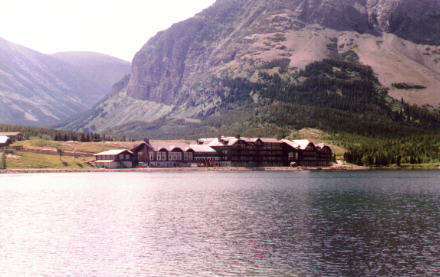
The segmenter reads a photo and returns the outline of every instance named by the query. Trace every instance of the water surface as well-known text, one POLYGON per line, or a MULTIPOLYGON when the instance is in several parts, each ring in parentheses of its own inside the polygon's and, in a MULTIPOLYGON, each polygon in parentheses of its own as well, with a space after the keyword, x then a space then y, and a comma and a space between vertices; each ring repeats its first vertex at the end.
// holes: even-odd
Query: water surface
POLYGON ((0 175, 0 276, 244 276, 249 276, 396 275, 440 275, 440 173, 435 171, 395 172, 379 172, 203 172, 42 174, 18 175, 0 175))

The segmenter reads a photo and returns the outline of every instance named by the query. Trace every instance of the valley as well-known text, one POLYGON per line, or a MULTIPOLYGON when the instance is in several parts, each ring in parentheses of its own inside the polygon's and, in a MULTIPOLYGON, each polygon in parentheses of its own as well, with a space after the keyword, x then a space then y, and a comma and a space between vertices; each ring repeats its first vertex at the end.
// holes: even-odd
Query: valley
MULTIPOLYGON (((315 0, 278 0, 269 2, 261 0, 218 0, 210 7, 190 18, 174 25, 150 38, 134 57, 131 68, 126 74, 111 82, 118 75, 116 68, 124 63, 100 55, 80 52, 55 54, 51 57, 76 70, 75 76, 89 76, 88 81, 78 81, 82 86, 102 80, 108 91, 99 96, 87 95, 87 101, 75 98, 75 106, 59 106, 65 114, 52 116, 45 110, 46 117, 40 122, 51 122, 51 127, 86 133, 97 133, 134 140, 152 139, 194 139, 200 137, 214 137, 218 135, 285 138, 306 128, 318 129, 331 137, 335 145, 346 150, 346 160, 356 164, 383 166, 394 164, 434 163, 439 160, 437 134, 440 129, 440 47, 439 2, 432 0, 315 0)), ((37 110, 29 106, 33 99, 8 92, 10 108, 21 109, 27 111, 9 111, 8 117, 15 115, 17 124, 38 125, 37 110)), ((103 90, 94 87, 93 93, 103 90)))
POLYGON ((111 91, 111 86, 130 71, 130 63, 109 56, 88 52, 74 53, 70 52, 53 55, 46 55, 25 47, 13 43, 0 38, 0 123, 16 124, 36 126, 49 126, 54 123, 66 120, 93 107, 99 101, 111 91))

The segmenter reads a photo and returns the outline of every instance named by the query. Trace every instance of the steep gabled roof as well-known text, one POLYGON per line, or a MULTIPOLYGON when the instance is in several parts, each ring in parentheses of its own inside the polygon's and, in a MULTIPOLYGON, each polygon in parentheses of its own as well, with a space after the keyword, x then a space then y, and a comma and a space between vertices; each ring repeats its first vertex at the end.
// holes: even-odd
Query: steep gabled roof
POLYGON ((139 150, 144 146, 147 146, 147 148, 152 149, 153 149, 153 145, 152 147, 151 144, 144 142, 142 142, 142 143, 136 146, 131 149, 132 152, 135 152, 139 150))
POLYGON ((296 149, 298 148, 298 144, 293 142, 294 141, 286 140, 288 139, 285 139, 281 140, 281 142, 286 144, 291 147, 296 149))
POLYGON ((316 148, 320 149, 321 150, 325 148, 330 148, 328 149, 332 150, 331 147, 323 143, 317 143, 319 144, 315 144, 316 148))
POLYGON ((189 144, 181 142, 171 141, 152 141, 154 142, 150 142, 150 143, 155 151, 159 151, 162 149, 164 149, 170 152, 177 148, 182 149, 180 150, 185 151, 189 148, 189 144))
POLYGON ((305 150, 310 144, 316 148, 320 150, 321 150, 324 148, 329 148, 331 151, 331 148, 327 145, 323 143, 315 144, 312 142, 308 140, 294 140, 292 141, 284 139, 283 138, 282 142, 296 149, 303 150, 305 150))
POLYGON ((125 149, 118 149, 116 150, 110 150, 95 154, 93 155, 97 156, 100 155, 98 156, 105 155, 118 155, 123 153, 126 152, 130 154, 134 154, 130 151, 125 149))
POLYGON ((20 135, 23 133, 20 132, 0 132, 0 136, 8 136, 8 137, 20 135))
POLYGON ((212 153, 217 151, 210 146, 208 145, 200 145, 194 144, 189 146, 189 149, 191 149, 195 152, 200 153, 212 153))
POLYGON ((0 136, 0 144, 6 144, 9 140, 10 142, 10 138, 7 136, 0 136))
POLYGON ((283 141, 273 138, 259 138, 262 142, 267 143, 281 143, 279 144, 283 143, 283 141))
POLYGON ((143 142, 131 150, 135 152, 145 145, 150 149, 154 151, 160 151, 161 149, 165 149, 165 150, 170 152, 177 148, 183 150, 181 151, 185 151, 189 148, 189 144, 183 142, 173 141, 161 140, 158 140, 154 141, 150 141, 150 143, 143 142))
POLYGON ((315 146, 311 141, 307 140, 294 140, 292 141, 295 146, 296 144, 296 148, 303 150, 304 150, 311 144, 314 148, 315 146))
POLYGON ((219 141, 219 138, 209 138, 199 139, 198 141, 202 143, 202 145, 208 145, 212 147, 227 146, 232 146, 236 144, 237 142, 242 141, 248 143, 255 143, 259 140, 260 140, 264 143, 276 143, 280 144, 284 142, 274 138, 254 138, 242 137, 238 138, 234 137, 225 137, 221 136, 219 141))

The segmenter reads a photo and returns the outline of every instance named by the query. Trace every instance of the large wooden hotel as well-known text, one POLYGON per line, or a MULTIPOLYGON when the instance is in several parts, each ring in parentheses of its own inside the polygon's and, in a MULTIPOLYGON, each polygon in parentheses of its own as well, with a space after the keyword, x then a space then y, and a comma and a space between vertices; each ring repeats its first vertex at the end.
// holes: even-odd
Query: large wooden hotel
POLYGON ((96 166, 103 168, 161 167, 239 167, 270 167, 293 166, 330 166, 332 158, 332 151, 329 146, 322 144, 315 144, 307 140, 280 140, 267 138, 222 137, 215 138, 206 138, 198 139, 193 145, 179 142, 159 141, 146 140, 132 149, 112 150, 96 154, 96 166))

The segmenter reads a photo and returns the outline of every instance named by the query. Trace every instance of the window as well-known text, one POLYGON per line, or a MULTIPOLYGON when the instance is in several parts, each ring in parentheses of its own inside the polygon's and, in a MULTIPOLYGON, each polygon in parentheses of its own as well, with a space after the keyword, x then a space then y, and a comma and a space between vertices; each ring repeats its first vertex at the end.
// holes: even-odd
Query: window
POLYGON ((170 152, 169 160, 175 161, 180 160, 182 160, 182 153, 180 152, 170 152))
POLYGON ((167 159, 167 152, 165 151, 159 151, 161 152, 157 152, 157 160, 160 161, 166 161, 167 159))
POLYGON ((191 152, 185 152, 184 155, 184 159, 187 160, 193 160, 193 153, 191 152))

